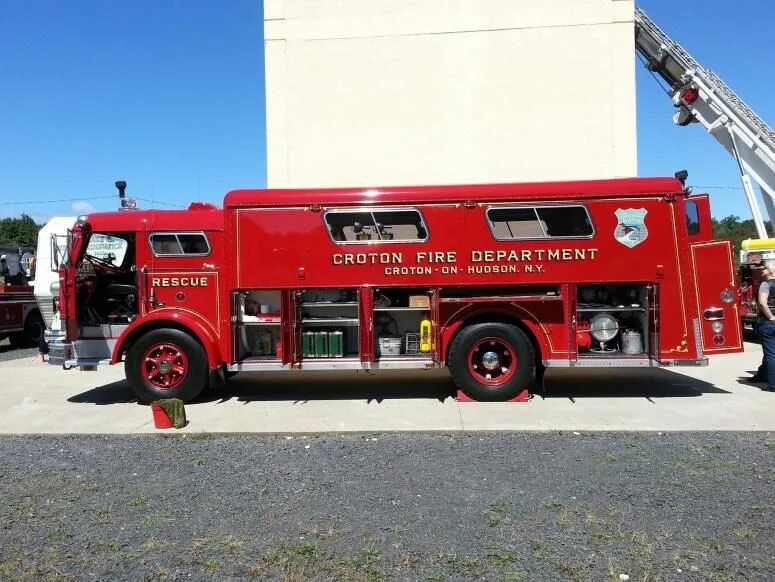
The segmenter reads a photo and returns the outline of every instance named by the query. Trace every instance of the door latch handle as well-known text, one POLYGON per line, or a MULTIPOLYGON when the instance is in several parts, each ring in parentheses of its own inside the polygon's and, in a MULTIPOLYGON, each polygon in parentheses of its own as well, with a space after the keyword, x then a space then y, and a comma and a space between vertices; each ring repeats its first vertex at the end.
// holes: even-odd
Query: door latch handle
POLYGON ((215 265, 215 264, 205 262, 202 266, 205 269, 209 270, 213 270, 216 268, 215 265))

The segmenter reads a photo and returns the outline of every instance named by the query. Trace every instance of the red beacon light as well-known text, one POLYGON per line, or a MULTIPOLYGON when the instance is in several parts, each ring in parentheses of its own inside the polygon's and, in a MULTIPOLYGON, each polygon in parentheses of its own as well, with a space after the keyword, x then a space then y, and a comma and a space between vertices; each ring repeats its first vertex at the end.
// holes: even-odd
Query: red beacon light
POLYGON ((681 97, 682 101, 688 105, 694 103, 699 97, 699 90, 695 87, 690 86, 681 91, 681 97))

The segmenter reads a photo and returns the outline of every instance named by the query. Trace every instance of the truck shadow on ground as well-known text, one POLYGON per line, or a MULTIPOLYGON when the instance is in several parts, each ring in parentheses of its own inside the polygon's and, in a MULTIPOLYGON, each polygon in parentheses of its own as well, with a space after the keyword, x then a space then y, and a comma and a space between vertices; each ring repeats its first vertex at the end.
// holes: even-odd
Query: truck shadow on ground
MULTIPOLYGON (((311 401, 342 400, 363 400, 380 403, 385 400, 434 399, 442 402, 455 396, 455 387, 448 373, 439 370, 424 372, 382 372, 378 374, 353 373, 300 372, 291 374, 282 372, 259 375, 246 373, 238 375, 224 386, 206 391, 191 404, 197 404, 235 400, 246 404, 254 402, 286 402, 301 403, 311 401)), ((674 398, 697 397, 707 394, 728 394, 729 392, 707 382, 665 370, 620 370, 614 374, 610 369, 578 370, 557 369, 546 372, 544 393, 533 389, 536 398, 564 398, 573 401, 586 398, 674 398)), ((94 388, 69 398, 68 402, 104 405, 129 403, 137 400, 126 381, 119 381, 94 388)))

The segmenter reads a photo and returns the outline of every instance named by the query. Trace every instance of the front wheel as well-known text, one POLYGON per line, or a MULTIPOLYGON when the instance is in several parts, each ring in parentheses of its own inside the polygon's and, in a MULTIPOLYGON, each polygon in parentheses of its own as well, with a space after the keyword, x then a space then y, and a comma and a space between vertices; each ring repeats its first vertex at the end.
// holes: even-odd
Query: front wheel
POLYGON ((207 357, 204 349, 199 342, 186 332, 175 329, 158 329, 141 336, 129 349, 125 363, 125 373, 131 387, 141 402, 148 402, 163 398, 179 398, 185 402, 194 399, 207 386, 208 378, 207 357))
POLYGON ((498 323, 481 323, 464 328, 453 341, 449 354, 449 366, 453 379, 458 387, 467 395, 475 400, 488 401, 499 401, 508 400, 516 396, 532 382, 535 376, 535 359, 532 345, 523 331, 514 325, 498 323))

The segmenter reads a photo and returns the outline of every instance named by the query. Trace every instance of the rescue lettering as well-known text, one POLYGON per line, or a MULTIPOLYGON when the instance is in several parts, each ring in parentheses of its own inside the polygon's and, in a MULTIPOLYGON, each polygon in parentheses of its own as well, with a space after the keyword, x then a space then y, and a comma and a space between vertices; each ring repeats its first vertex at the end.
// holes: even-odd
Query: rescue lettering
POLYGON ((152 277, 152 286, 157 287, 204 287, 208 286, 208 277, 190 277, 185 276, 181 277, 152 277))

